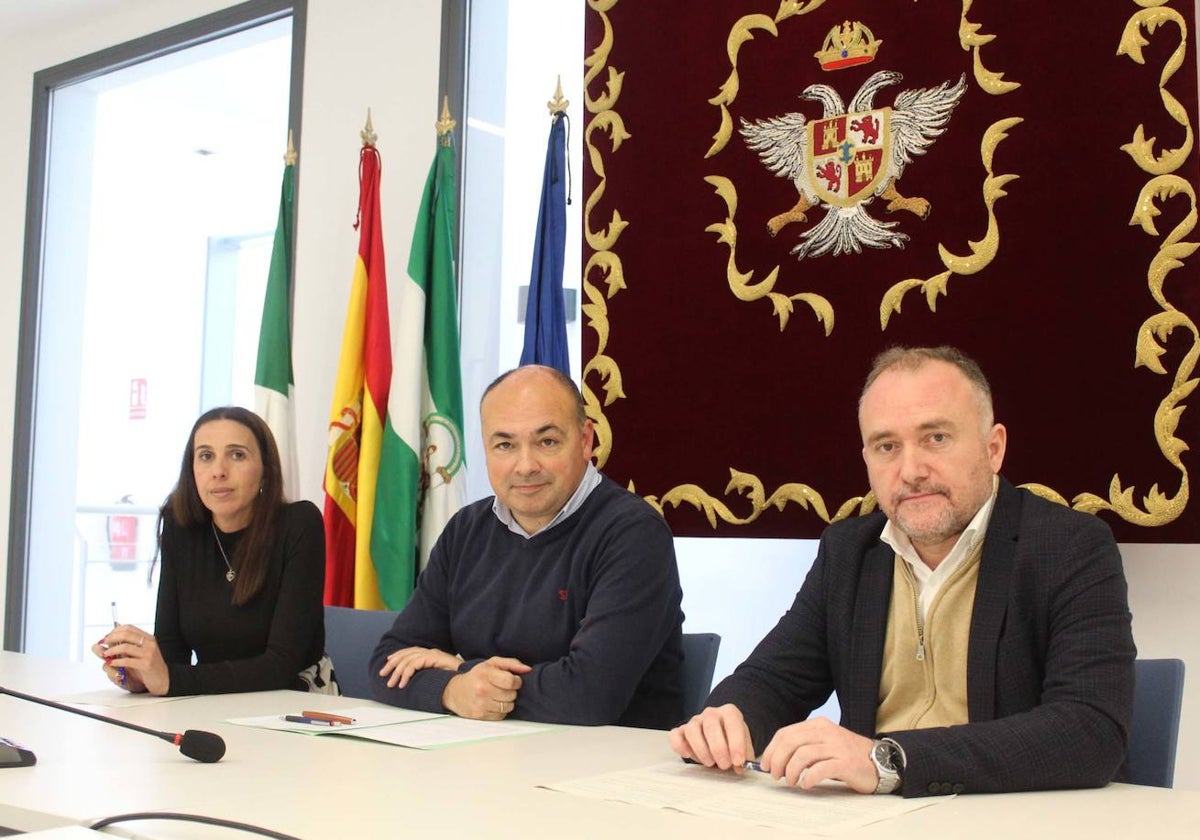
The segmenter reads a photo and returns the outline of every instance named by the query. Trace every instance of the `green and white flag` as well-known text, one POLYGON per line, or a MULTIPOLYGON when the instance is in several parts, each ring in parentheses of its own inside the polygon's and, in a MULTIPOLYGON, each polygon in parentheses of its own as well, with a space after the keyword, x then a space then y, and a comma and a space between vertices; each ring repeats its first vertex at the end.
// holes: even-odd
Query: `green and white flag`
POLYGON ((294 173, 296 154, 289 134, 289 144, 285 160, 278 220, 274 238, 261 324, 255 378, 255 412, 267 422, 275 439, 281 460, 284 496, 293 500, 299 497, 294 408, 294 384, 291 347, 290 295, 293 248, 294 192, 294 173))
POLYGON ((393 285, 392 359, 393 364, 370 544, 381 596, 390 610, 400 610, 411 596, 417 571, 424 568, 445 524, 466 501, 466 477, 462 443, 463 416, 456 299, 455 232, 456 206, 456 156, 448 113, 444 109, 436 154, 425 185, 412 239, 407 281, 393 285))

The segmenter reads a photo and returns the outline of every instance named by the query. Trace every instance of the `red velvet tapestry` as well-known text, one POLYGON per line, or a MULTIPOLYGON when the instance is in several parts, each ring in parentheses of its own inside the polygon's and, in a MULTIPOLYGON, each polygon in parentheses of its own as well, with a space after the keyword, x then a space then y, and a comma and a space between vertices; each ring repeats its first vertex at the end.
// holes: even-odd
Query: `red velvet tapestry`
POLYGON ((977 359, 993 384, 997 420, 1009 428, 1005 477, 1067 505, 1102 516, 1124 542, 1200 542, 1200 511, 1190 497, 1190 478, 1200 465, 1196 365, 1200 355, 1197 199, 1195 10, 1193 0, 893 0, 587 0, 583 392, 598 433, 597 462, 605 473, 661 508, 677 536, 816 537, 828 522, 873 509, 857 430, 856 401, 872 356, 891 345, 955 344, 977 359))

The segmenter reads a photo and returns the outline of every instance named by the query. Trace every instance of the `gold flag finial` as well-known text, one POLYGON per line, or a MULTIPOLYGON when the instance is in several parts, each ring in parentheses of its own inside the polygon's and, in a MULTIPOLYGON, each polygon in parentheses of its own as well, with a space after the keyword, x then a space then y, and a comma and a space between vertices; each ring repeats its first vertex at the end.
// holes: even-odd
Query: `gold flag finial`
POLYGON ((293 130, 289 128, 288 135, 288 139, 287 148, 284 157, 285 166, 294 166, 298 157, 293 140, 293 130))
POLYGON ((558 114, 564 113, 569 107, 569 101, 563 98, 563 94, 561 82, 561 73, 557 79, 557 84, 555 93, 553 99, 547 102, 548 111, 552 117, 558 114))
POLYGON ((368 108, 366 123, 364 129, 359 133, 364 146, 374 146, 377 139, 377 135, 373 128, 370 106, 368 108))
POLYGON ((440 119, 435 124, 438 136, 440 137, 445 135, 452 131, 457 125, 456 121, 452 119, 448 101, 448 95, 444 95, 440 119))
POLYGON ((448 95, 444 95, 440 118, 435 124, 437 135, 442 145, 449 145, 451 133, 457 125, 456 121, 451 118, 448 101, 448 95))

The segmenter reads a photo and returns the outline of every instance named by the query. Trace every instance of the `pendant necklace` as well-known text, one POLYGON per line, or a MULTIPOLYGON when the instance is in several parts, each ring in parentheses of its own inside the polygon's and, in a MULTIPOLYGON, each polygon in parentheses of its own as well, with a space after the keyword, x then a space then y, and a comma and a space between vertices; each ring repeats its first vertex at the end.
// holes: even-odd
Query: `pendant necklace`
POLYGON ((226 580, 231 583, 235 580, 236 574, 232 567, 220 540, 214 523, 210 522, 216 543, 227 568, 227 572, 225 576, 226 580))

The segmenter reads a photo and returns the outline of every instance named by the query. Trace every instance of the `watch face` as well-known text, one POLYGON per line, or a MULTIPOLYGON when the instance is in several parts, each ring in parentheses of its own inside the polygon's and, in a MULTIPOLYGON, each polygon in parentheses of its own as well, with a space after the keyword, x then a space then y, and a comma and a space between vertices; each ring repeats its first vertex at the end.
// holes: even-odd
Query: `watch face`
POLYGON ((884 741, 877 742, 873 749, 873 756, 877 764, 889 771, 896 771, 897 765, 895 751, 891 744, 884 741))

